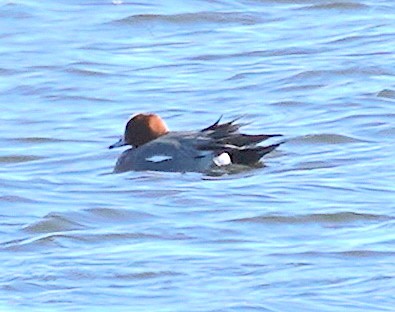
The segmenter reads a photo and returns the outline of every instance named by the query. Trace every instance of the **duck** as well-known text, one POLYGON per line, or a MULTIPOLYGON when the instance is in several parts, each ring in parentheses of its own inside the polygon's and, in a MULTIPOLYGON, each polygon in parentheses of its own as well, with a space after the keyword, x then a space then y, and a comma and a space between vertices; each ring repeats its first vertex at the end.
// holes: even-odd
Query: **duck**
POLYGON ((222 116, 215 122, 209 126, 197 131, 170 131, 163 119, 159 115, 152 113, 139 113, 132 116, 127 122, 123 136, 115 143, 111 145, 109 149, 125 146, 132 146, 120 155, 114 167, 114 173, 120 173, 128 171, 154 171, 177 172, 197 172, 206 173, 213 169, 232 165, 253 166, 257 164, 262 157, 276 149, 281 143, 274 144, 267 146, 260 146, 259 143, 273 137, 282 136, 278 134, 245 134, 238 131, 244 124, 236 123, 239 118, 227 122, 221 123, 222 116))

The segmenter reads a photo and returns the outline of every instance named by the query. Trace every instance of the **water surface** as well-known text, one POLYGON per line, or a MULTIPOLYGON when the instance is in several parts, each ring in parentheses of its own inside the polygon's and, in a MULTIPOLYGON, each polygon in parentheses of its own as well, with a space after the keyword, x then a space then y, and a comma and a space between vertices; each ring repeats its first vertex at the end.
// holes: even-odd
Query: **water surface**
POLYGON ((395 247, 395 190, 394 186, 395 92, 394 10, 392 1, 264 0, 165 2, 154 4, 148 1, 26 1, 4 1, 0 7, 0 104, 1 108, 0 201, 0 309, 11 311, 385 311, 392 311, 395 304, 395 247), (122 134, 125 121, 135 112, 157 112, 176 130, 199 129, 207 126, 223 114, 226 120, 242 115, 249 124, 243 129, 249 133, 283 133, 288 142, 265 159, 263 168, 220 176, 142 172, 110 174, 121 150, 106 149, 122 134))

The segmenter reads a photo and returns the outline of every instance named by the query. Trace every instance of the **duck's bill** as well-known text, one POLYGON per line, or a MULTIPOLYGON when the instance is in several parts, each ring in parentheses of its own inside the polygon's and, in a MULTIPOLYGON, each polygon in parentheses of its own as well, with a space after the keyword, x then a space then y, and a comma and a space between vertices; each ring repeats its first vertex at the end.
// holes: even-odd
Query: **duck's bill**
POLYGON ((118 141, 112 145, 109 146, 109 149, 113 149, 114 148, 123 146, 128 145, 125 142, 123 137, 122 137, 118 140, 120 141, 118 141))

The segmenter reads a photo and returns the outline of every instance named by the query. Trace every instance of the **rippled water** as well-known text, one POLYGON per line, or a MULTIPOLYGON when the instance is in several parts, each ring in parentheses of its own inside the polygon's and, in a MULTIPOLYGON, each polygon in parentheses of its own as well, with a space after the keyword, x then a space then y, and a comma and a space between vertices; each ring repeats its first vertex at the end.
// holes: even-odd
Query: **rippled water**
POLYGON ((395 11, 392 1, 346 0, 310 0, 166 1, 158 4, 148 1, 22 1, 2 2, 0 8, 0 103, 1 107, 0 202, 0 311, 87 311, 392 311, 395 304, 395 214, 395 147, 395 47, 395 11), (130 114, 149 111, 159 113, 173 130, 202 129, 224 114, 226 120, 244 114, 248 133, 283 133, 289 141, 265 159, 265 167, 225 176, 136 172, 110 174, 120 151, 106 148, 119 137, 130 114))

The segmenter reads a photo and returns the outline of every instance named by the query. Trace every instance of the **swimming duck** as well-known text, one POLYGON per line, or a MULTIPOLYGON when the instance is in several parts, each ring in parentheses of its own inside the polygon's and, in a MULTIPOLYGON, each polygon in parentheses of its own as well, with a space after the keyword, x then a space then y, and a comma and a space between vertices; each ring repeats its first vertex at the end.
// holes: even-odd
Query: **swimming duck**
POLYGON ((264 134, 252 135, 240 133, 239 128, 243 125, 236 123, 237 119, 220 124, 221 117, 213 124, 201 130, 195 131, 170 131, 164 121, 156 114, 141 113, 132 116, 126 125, 124 134, 119 141, 109 147, 110 149, 130 144, 132 148, 125 151, 120 155, 114 169, 115 173, 130 171, 146 171, 144 170, 175 172, 207 172, 215 168, 235 164, 249 166, 256 165, 262 157, 277 148, 281 143, 274 144, 267 146, 258 146, 257 144, 271 137, 280 136, 279 134, 264 134))

